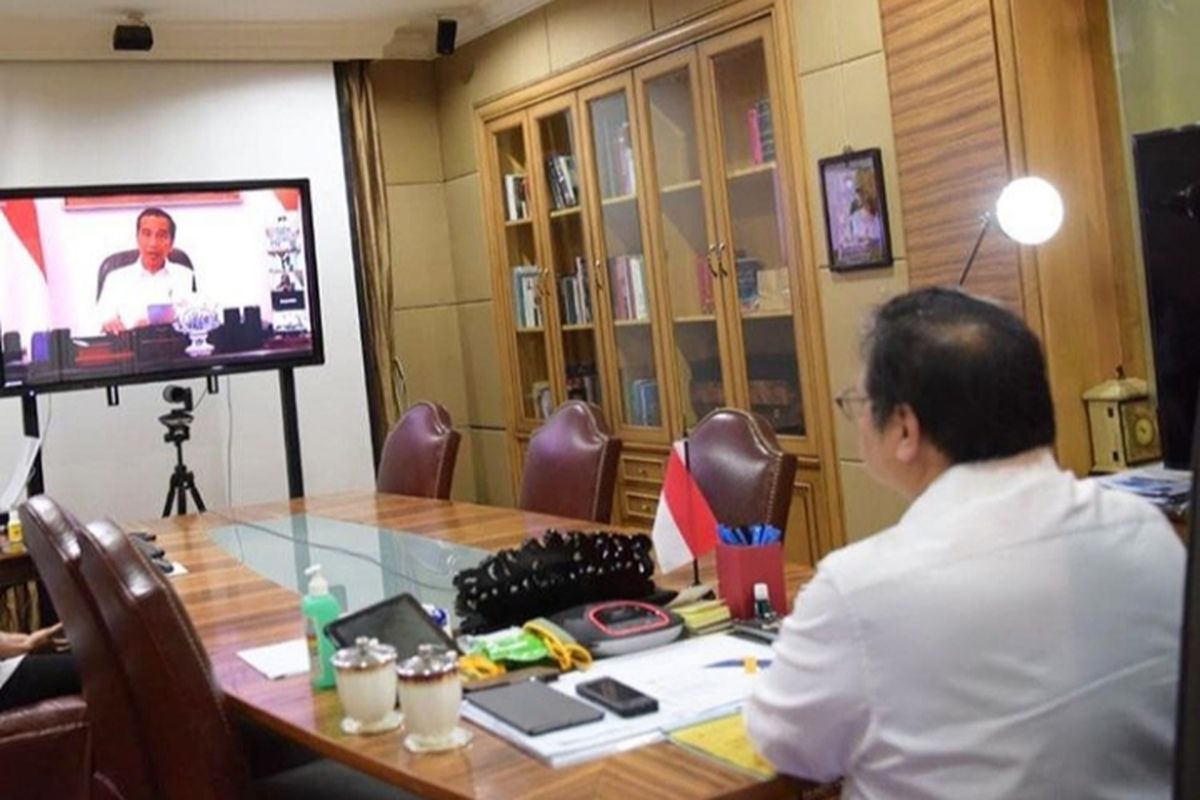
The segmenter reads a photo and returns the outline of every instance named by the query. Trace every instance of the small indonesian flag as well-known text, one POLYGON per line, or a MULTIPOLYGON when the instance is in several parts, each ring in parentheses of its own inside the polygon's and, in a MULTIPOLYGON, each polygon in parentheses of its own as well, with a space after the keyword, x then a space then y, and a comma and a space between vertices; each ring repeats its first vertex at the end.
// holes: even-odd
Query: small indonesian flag
POLYGON ((717 520, 687 466, 684 441, 674 443, 668 463, 662 492, 659 501, 652 531, 652 536, 660 569, 664 572, 669 572, 692 561, 715 548, 717 543, 717 520))

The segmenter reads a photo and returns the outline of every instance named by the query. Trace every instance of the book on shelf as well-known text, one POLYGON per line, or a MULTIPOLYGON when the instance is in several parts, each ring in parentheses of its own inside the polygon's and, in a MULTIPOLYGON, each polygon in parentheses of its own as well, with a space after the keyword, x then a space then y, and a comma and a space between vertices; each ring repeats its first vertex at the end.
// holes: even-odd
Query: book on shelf
POLYGON ((568 399, 577 399, 598 404, 600 399, 598 390, 599 384, 597 369, 595 363, 581 363, 568 365, 566 386, 568 399))
POLYGON ((579 205, 578 192, 578 179, 576 171, 574 155, 555 154, 547 158, 547 176, 554 210, 560 210, 574 207, 579 205))
POLYGON ((714 281, 709 260, 707 254, 698 254, 696 259, 697 293, 701 313, 706 315, 715 313, 714 281))
POLYGON ((646 271, 643 257, 639 254, 618 256, 609 259, 610 279, 615 319, 622 321, 644 321, 649 319, 649 297, 646 284, 646 271))
POLYGON ((539 267, 532 265, 519 265, 512 268, 512 292, 515 317, 518 329, 538 328, 543 324, 541 302, 538 291, 539 267))
POLYGON ((657 380, 652 378, 644 378, 632 381, 629 385, 630 395, 628 399, 628 404, 631 424, 640 426, 657 427, 660 423, 660 410, 658 384, 657 380))
POLYGON ((554 409, 553 397, 551 387, 548 381, 534 381, 531 385, 531 398, 536 416, 545 419, 550 417, 554 409))
POLYGON ((599 120, 596 151, 601 183, 602 197, 606 199, 636 194, 636 173, 631 130, 628 120, 615 121, 606 117, 599 120))
POLYGON ((521 221, 528 218, 528 205, 526 185, 526 179, 524 175, 515 173, 504 174, 505 209, 506 221, 511 222, 521 221))
POLYGON ((586 258, 578 257, 575 261, 575 273, 559 279, 560 306, 564 325, 578 325, 591 324, 593 320, 589 282, 590 278, 586 258))
POLYGON ((751 159, 754 164, 762 164, 771 162, 775 160, 775 150, 773 126, 769 99, 764 99, 755 103, 746 113, 748 134, 751 151, 751 159))
POLYGON ((763 268, 762 263, 757 259, 738 253, 735 268, 737 290, 740 308, 743 313, 755 312, 760 308, 759 273, 763 268))

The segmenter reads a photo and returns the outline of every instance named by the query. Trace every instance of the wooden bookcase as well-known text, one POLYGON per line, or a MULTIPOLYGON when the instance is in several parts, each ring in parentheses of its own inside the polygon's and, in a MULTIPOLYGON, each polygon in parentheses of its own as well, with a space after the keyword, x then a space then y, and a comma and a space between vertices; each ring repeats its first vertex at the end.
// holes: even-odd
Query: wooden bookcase
POLYGON ((514 477, 519 486, 524 447, 548 411, 573 396, 598 403, 625 446, 614 509, 620 522, 647 526, 652 522, 668 448, 710 410, 723 405, 751 409, 770 420, 785 447, 800 459, 786 548, 790 560, 811 564, 844 541, 811 237, 806 227, 800 130, 786 3, 745 0, 478 107, 478 135, 494 282, 497 328, 508 390, 508 429, 514 477))

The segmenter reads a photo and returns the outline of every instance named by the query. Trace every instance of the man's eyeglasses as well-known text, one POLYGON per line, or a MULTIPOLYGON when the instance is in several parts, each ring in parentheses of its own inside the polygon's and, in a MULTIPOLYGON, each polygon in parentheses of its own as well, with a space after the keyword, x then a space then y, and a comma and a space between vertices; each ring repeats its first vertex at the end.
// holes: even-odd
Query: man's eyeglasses
POLYGON ((836 395, 834 399, 836 404, 839 409, 848 420, 852 422, 856 421, 860 408, 870 402, 870 398, 856 388, 851 387, 843 390, 836 395))

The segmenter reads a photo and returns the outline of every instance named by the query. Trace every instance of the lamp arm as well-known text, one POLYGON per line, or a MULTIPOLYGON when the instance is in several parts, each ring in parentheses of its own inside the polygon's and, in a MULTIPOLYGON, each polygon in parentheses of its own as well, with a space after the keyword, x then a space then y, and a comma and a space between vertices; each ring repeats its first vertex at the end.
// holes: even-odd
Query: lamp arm
POLYGON ((980 218, 981 222, 979 232, 965 264, 961 272, 957 282, 957 287, 962 287, 976 258, 986 234, 990 227, 993 219, 993 214, 989 211, 982 214, 980 218))

